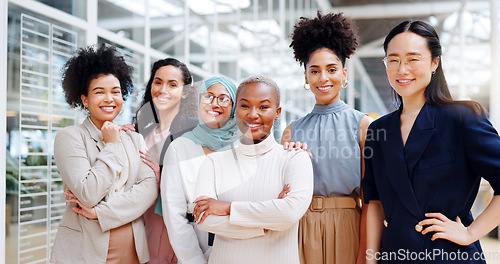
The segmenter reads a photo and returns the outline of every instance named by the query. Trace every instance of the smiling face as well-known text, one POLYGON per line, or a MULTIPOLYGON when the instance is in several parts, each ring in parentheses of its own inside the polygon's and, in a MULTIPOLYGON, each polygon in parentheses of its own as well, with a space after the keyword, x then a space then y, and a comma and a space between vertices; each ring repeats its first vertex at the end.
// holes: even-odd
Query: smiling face
POLYGON ((156 72, 154 78, 153 82, 151 86, 151 94, 154 103, 160 112, 163 111, 174 111, 178 112, 180 108, 181 99, 187 97, 183 92, 184 80, 182 71, 178 68, 172 65, 168 65, 159 68, 156 72))
MULTIPOLYGON (((233 102, 232 102, 227 106, 221 106, 218 102, 218 98, 214 97, 211 103, 205 103, 200 100, 199 109, 199 115, 204 124, 213 129, 217 129, 222 127, 231 117, 232 108, 233 102)), ((218 97, 225 96, 230 98, 229 92, 227 90, 222 84, 218 83, 209 87, 203 94, 212 95, 218 97)))
POLYGON ((386 53, 388 57, 391 56, 399 57, 401 62, 398 68, 392 69, 386 69, 388 78, 391 85, 399 95, 403 98, 403 102, 407 100, 425 100, 425 90, 431 80, 432 74, 438 67, 439 57, 432 59, 431 54, 426 39, 412 32, 403 32, 393 37, 388 44, 386 53), (407 62, 407 58, 411 58, 412 56, 416 56, 422 59, 417 68, 409 69, 407 62))
POLYGON ((252 82, 245 85, 242 90, 238 92, 235 118, 239 129, 243 133, 242 142, 245 144, 256 144, 267 138, 271 132, 274 120, 278 119, 282 110, 278 105, 278 100, 275 90, 267 84, 258 82, 252 82))
POLYGON ((339 93, 342 87, 342 83, 347 79, 347 70, 343 68, 342 63, 336 54, 332 51, 326 48, 320 48, 312 53, 306 65, 305 76, 307 85, 308 83, 311 90, 315 96, 316 100, 316 104, 321 105, 329 104, 339 100, 339 93))
POLYGON ((81 99, 84 106, 89 110, 90 118, 96 127, 100 129, 105 121, 113 121, 116 116, 120 113, 123 103, 123 98, 119 81, 112 73, 107 75, 100 75, 91 81, 88 88, 87 96, 81 94, 81 99))

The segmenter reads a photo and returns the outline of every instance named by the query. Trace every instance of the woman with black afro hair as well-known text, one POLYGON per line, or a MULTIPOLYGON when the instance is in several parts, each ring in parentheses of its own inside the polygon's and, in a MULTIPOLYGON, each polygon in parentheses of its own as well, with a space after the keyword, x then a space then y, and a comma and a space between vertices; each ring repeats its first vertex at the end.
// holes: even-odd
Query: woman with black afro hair
POLYGON ((103 45, 96 49, 92 47, 83 48, 65 64, 62 83, 67 103, 75 108, 84 108, 87 112, 87 117, 82 124, 67 127, 57 133, 54 144, 54 158, 65 187, 64 195, 69 196, 66 209, 60 223, 55 239, 50 263, 145 263, 149 261, 149 256, 144 223, 142 216, 155 200, 158 194, 158 188, 153 170, 141 160, 139 151, 145 148, 144 139, 139 134, 129 131, 124 131, 113 121, 120 112, 125 98, 132 90, 132 70, 123 59, 115 54, 115 48, 103 45))
POLYGON ((359 39, 353 22, 339 13, 322 15, 319 11, 316 18, 301 18, 294 28, 291 45, 296 59, 305 69, 304 74, 305 80, 304 89, 309 90, 315 95, 316 104, 311 113, 302 118, 291 123, 285 130, 282 137, 282 143, 286 148, 292 145, 306 144, 311 154, 314 172, 314 189, 312 202, 309 209, 300 221, 299 228, 299 251, 302 264, 328 263, 337 264, 355 264, 359 255, 360 261, 364 260, 364 250, 360 249, 360 237, 364 237, 364 232, 359 228, 365 213, 361 214, 360 201, 361 192, 360 184, 363 173, 362 154, 367 129, 372 119, 366 115, 353 109, 340 100, 340 91, 348 85, 347 78, 346 60, 352 55, 359 44, 359 39))

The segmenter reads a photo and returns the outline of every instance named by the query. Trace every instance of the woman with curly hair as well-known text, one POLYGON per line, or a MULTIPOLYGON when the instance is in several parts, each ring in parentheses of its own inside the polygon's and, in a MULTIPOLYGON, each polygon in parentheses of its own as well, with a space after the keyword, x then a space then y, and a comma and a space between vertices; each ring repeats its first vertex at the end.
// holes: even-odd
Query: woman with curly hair
POLYGON ((124 100, 132 90, 132 68, 127 65, 123 59, 115 54, 115 48, 103 45, 96 49, 92 47, 83 48, 65 64, 62 84, 67 103, 75 108, 86 108, 88 115, 81 125, 67 127, 57 133, 54 144, 54 157, 58 170, 67 189, 64 194, 70 197, 55 238, 51 259, 51 263, 145 263, 149 261, 146 233, 142 216, 155 200, 158 194, 158 188, 153 170, 142 162, 139 151, 145 148, 144 140, 139 134, 128 131, 122 131, 119 125, 113 123, 114 118, 120 113, 124 100))
MULTIPOLYGON (((174 58, 167 58, 156 61, 153 65, 150 77, 146 87, 141 108, 136 115, 136 130, 144 136, 148 150, 140 152, 144 162, 154 170, 159 187, 160 186, 163 161, 166 151, 172 141, 184 133, 193 129, 198 123, 196 119, 192 118, 195 114, 196 94, 193 87, 193 79, 186 65, 174 58)), ((144 215, 148 240, 149 251, 151 259, 148 264, 164 264, 177 263, 177 259, 172 248, 162 216, 161 197, 158 196, 157 203, 148 209, 144 215)))
MULTIPOLYGON (((314 187, 313 198, 309 209, 301 220, 299 227, 299 250, 302 264, 325 263, 348 264, 356 262, 360 245, 360 235, 364 236, 364 232, 359 230, 362 219, 360 205, 360 184, 363 172, 362 153, 367 129, 372 119, 366 115, 353 109, 340 100, 340 91, 347 86, 346 59, 352 55, 359 44, 359 40, 353 22, 341 14, 322 14, 318 12, 317 17, 311 19, 302 17, 294 28, 291 45, 296 59, 304 68, 305 83, 304 88, 314 93, 316 104, 311 113, 302 118, 291 123, 285 130, 282 137, 282 142, 287 148, 288 142, 296 142, 305 143, 311 153, 314 172, 314 187)), ((365 254, 359 254, 361 261, 365 254)))

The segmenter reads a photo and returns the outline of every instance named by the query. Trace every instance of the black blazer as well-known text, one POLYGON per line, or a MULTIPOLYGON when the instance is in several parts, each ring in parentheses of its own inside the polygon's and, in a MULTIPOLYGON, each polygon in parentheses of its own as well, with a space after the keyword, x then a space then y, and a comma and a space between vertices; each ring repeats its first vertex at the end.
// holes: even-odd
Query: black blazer
POLYGON ((379 263, 485 263, 479 260, 451 260, 451 254, 459 252, 463 255, 467 254, 470 258, 482 252, 479 241, 467 246, 461 246, 443 239, 431 241, 432 233, 424 235, 416 231, 415 225, 425 218, 424 214, 430 212, 440 212, 454 221, 458 215, 465 226, 470 225, 473 220, 470 210, 478 192, 481 177, 489 181, 495 191, 495 195, 500 195, 500 138, 485 115, 477 115, 470 107, 458 103, 447 106, 434 106, 426 103, 416 119, 405 146, 403 146, 400 127, 400 119, 401 109, 382 117, 371 124, 368 131, 365 148, 365 173, 362 183, 365 204, 372 200, 381 200, 387 224, 382 233, 381 252, 395 252, 391 261, 379 261, 379 263), (408 261, 413 252, 438 253, 434 255, 422 255, 424 261, 408 261), (443 256, 447 251, 449 256, 443 256))

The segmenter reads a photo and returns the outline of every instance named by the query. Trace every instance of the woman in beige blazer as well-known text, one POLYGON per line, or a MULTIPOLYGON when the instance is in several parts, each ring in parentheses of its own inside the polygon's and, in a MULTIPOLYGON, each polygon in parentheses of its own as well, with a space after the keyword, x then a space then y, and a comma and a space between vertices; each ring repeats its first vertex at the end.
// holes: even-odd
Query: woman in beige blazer
POLYGON ((61 221, 54 243, 51 259, 51 263, 146 263, 149 259, 145 230, 142 215, 154 202, 158 194, 158 188, 153 170, 141 160, 139 151, 145 147, 143 138, 138 133, 121 131, 120 127, 112 122, 120 112, 124 99, 132 90, 131 69, 121 57, 116 56, 114 47, 102 46, 96 50, 91 47, 79 50, 78 54, 66 63, 63 78, 63 87, 67 101, 72 107, 88 109, 88 116, 81 125, 67 127, 56 134, 54 145, 54 158, 63 181, 67 188, 64 194, 70 197, 67 201, 68 205, 61 221))

